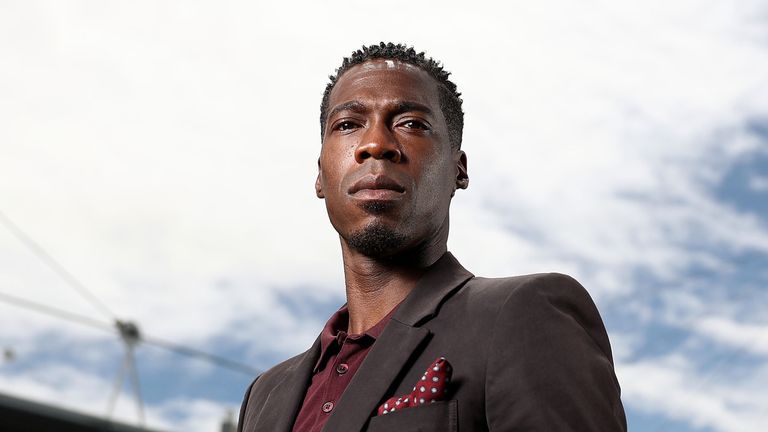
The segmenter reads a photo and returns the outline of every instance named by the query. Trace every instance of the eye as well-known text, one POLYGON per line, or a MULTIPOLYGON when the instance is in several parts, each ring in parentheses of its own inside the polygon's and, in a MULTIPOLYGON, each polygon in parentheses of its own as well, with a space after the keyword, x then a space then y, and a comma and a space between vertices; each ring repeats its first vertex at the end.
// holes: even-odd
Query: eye
POLYGON ((426 130, 430 130, 429 126, 425 123, 421 121, 413 119, 409 120, 407 120, 400 123, 400 126, 410 129, 426 130))
POLYGON ((356 128, 360 126, 359 125, 352 121, 346 120, 338 123, 334 126, 334 130, 341 131, 348 131, 356 128))

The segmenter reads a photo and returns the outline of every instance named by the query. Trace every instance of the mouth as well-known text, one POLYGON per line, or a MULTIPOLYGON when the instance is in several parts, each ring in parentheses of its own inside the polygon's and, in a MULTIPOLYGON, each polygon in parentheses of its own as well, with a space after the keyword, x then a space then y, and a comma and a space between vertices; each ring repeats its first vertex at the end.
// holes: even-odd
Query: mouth
POLYGON ((347 192, 355 198, 365 200, 371 200, 386 201, 398 199, 405 194, 405 188, 393 179, 385 175, 369 175, 362 178, 353 184, 347 192))

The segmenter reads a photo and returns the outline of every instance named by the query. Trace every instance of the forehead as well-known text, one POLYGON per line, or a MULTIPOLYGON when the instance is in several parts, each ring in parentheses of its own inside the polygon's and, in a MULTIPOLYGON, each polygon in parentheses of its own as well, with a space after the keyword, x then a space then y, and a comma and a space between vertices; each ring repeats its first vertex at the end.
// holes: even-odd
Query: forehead
POLYGON ((378 59, 365 62, 351 68, 343 74, 334 87, 329 98, 329 108, 350 101, 358 101, 372 105, 386 104, 404 100, 421 103, 430 107, 436 112, 439 107, 438 83, 428 73, 415 66, 395 60, 388 60, 378 59))

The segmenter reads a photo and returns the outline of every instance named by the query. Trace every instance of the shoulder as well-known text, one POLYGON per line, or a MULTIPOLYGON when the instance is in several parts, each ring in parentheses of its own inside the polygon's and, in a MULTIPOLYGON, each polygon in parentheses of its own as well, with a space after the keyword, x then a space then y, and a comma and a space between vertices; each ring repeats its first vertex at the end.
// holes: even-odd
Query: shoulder
POLYGON ((593 342, 607 357, 611 359, 611 350, 601 317, 593 300, 585 288, 573 277, 560 273, 537 273, 503 278, 489 278, 475 277, 468 282, 465 287, 469 296, 477 301, 494 306, 495 311, 493 327, 495 333, 503 333, 502 338, 511 333, 530 333, 534 335, 565 335, 564 328, 570 328, 588 335, 593 342))
POLYGON ((560 273, 538 273, 502 278, 491 278, 475 277, 468 281, 465 287, 469 294, 481 301, 494 301, 507 308, 518 307, 523 304, 548 304, 553 307, 560 308, 578 307, 596 311, 595 305, 587 291, 577 280, 568 275, 560 273))
POLYGON ((614 372, 610 343, 598 310, 584 287, 572 277, 558 273, 545 273, 481 282, 477 287, 478 293, 489 289, 499 305, 490 327, 490 339, 486 368, 486 400, 490 430, 511 430, 514 426, 529 430, 572 430, 572 425, 582 425, 581 430, 626 430, 626 423, 620 398, 620 388, 614 372), (510 402, 518 408, 513 413, 508 410, 510 402))
POLYGON ((309 352, 304 352, 286 360, 278 364, 256 377, 247 388, 241 406, 238 425, 238 431, 245 430, 245 424, 253 424, 260 410, 274 388, 278 386, 295 371, 297 367, 303 358, 309 352))
POLYGON ((295 368, 307 353, 305 352, 288 359, 274 366, 261 374, 254 379, 248 388, 246 394, 246 401, 250 398, 254 398, 263 393, 267 393, 286 378, 295 368))
POLYGON ((568 275, 560 273, 535 273, 510 277, 496 278, 474 277, 467 282, 467 288, 483 291, 487 294, 497 296, 501 298, 509 298, 515 296, 542 295, 567 296, 580 296, 587 293, 584 287, 575 279, 568 275))

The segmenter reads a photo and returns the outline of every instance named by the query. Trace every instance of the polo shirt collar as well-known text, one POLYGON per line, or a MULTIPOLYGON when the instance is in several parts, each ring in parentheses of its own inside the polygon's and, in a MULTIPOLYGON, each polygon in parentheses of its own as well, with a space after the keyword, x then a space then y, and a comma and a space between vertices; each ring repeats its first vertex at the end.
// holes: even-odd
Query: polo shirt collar
POLYGON ((346 339, 365 341, 369 340, 373 342, 377 339, 384 329, 389 321, 391 317, 398 308, 399 304, 394 307, 391 311, 376 324, 362 334, 348 334, 349 313, 347 305, 345 303, 341 308, 332 315, 325 325, 320 335, 320 343, 321 349, 320 354, 312 372, 317 373, 324 365, 328 359, 336 350, 329 349, 335 345, 339 347, 343 344, 346 339))

